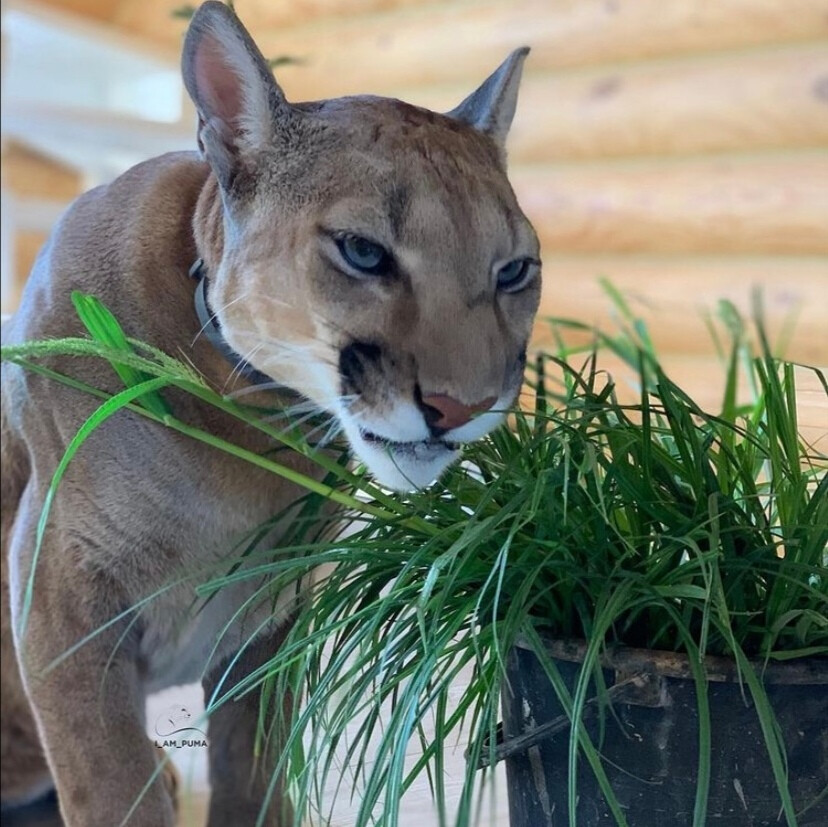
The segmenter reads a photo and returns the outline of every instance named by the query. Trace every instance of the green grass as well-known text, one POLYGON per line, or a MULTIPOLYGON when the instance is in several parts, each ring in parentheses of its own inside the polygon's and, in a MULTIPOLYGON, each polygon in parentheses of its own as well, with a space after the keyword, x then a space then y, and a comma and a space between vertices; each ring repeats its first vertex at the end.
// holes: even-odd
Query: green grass
MULTIPOLYGON (((325 807, 321 792, 344 756, 359 775, 360 823, 395 827, 400 796, 421 773, 428 773, 443 823, 472 824, 484 775, 476 769, 484 753, 493 756, 505 655, 519 636, 533 646, 560 700, 575 722, 570 737, 570 825, 575 825, 575 766, 582 759, 590 764, 619 824, 626 823, 581 718, 602 650, 620 644, 689 654, 698 689, 700 757, 694 826, 705 822, 711 736, 704 680, 704 654, 735 658, 758 710, 786 821, 797 823, 787 786, 783 748, 775 736, 773 716, 754 663, 828 654, 828 478, 826 457, 799 438, 794 365, 775 359, 760 322, 751 330, 728 304, 721 307, 722 402, 713 412, 702 408, 662 370, 644 327, 616 295, 623 328, 616 335, 598 334, 592 349, 540 354, 529 374, 530 409, 513 413, 511 424, 465 450, 464 460, 431 489, 407 497, 390 496, 373 485, 362 470, 348 471, 339 456, 318 453, 298 432, 265 425, 253 410, 219 396, 186 366, 113 332, 114 320, 78 302, 94 340, 69 340, 4 349, 2 357, 42 372, 41 357, 54 353, 91 353, 111 361, 129 390, 104 403, 88 427, 124 406, 306 486, 308 493, 282 549, 261 548, 254 538, 245 548, 246 564, 194 588, 207 596, 236 579, 271 574, 271 593, 298 585, 318 565, 335 564, 333 573, 313 587, 313 598, 270 663, 212 700, 216 703, 263 686, 265 700, 291 690, 297 700, 281 768, 287 773, 298 814, 325 807), (323 483, 289 474, 282 466, 184 426, 162 406, 164 385, 185 389, 322 463, 328 475, 323 483), (442 771, 443 751, 462 730, 470 745, 460 810, 448 812, 442 771), (542 644, 547 637, 588 640, 582 676, 570 694, 542 644), (604 353, 618 355, 633 369, 641 389, 637 402, 623 404, 601 362, 604 353), (315 527, 315 513, 327 497, 341 504, 348 535, 327 541, 315 527), (449 697, 459 671, 471 669, 471 682, 460 700, 449 697), (406 749, 418 740, 424 757, 407 765, 406 749), (435 718, 437 736, 426 736, 425 722, 435 718), (740 402, 739 381, 749 389, 750 402, 740 402)), ((584 325, 558 320, 559 342, 565 329, 584 325)), ((824 374, 813 370, 827 392, 824 374)))

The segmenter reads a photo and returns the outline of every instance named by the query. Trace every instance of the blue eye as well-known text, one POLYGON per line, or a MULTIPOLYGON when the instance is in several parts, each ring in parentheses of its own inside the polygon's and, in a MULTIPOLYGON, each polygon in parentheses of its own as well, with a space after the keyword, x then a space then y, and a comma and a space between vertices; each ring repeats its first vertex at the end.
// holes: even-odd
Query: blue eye
POLYGON ((335 238, 339 252, 346 263, 360 272, 372 275, 380 275, 385 273, 389 270, 391 263, 391 258, 387 251, 380 245, 362 237, 352 234, 344 234, 335 238))
POLYGON ((497 274, 497 289, 504 292, 516 292, 526 287, 529 283, 536 270, 536 262, 531 259, 523 258, 525 259, 516 259, 508 263, 501 267, 497 274))

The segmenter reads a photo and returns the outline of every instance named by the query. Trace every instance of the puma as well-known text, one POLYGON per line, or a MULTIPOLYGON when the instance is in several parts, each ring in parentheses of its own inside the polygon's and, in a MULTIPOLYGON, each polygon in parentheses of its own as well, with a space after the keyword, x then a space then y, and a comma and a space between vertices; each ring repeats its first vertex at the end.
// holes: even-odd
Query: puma
MULTIPOLYGON (((475 92, 446 115, 391 99, 365 96, 289 104, 252 39, 227 5, 207 1, 194 14, 183 48, 183 79, 198 112, 198 152, 170 154, 138 165, 117 179, 80 197, 65 214, 38 258, 19 309, 4 332, 6 343, 82 334, 69 296, 74 289, 97 296, 111 309, 129 335, 188 359, 216 389, 246 388, 265 375, 270 406, 295 404, 297 394, 339 422, 356 456, 386 488, 411 489, 428 485, 457 457, 462 444, 482 437, 501 421, 520 388, 528 339, 540 296, 539 244, 506 178, 504 142, 514 114, 525 48, 514 52, 475 92), (200 259, 208 304, 227 349, 202 336, 189 270, 200 259)), ((256 589, 246 580, 194 608, 191 584, 175 584, 177 575, 223 560, 240 536, 296 499, 299 488, 132 413, 120 412, 96 430, 68 467, 52 507, 34 577, 34 594, 23 637, 18 625, 44 496, 67 444, 99 401, 16 366, 5 366, 2 379, 2 803, 20 804, 56 788, 63 822, 71 827, 109 827, 122 823, 161 827, 175 823, 175 804, 144 727, 146 693, 201 678, 208 696, 240 650, 227 681, 251 671, 279 647, 288 618, 263 601, 238 614, 256 589), (118 615, 158 591, 140 611, 106 627, 58 662, 59 657, 118 615)), ((253 693, 218 708, 209 720, 211 827, 256 824, 272 775, 272 758, 253 759, 260 700, 253 693)), ((273 444, 187 394, 164 391, 178 418, 259 453, 273 444)), ((90 358, 52 357, 48 366, 113 394, 121 387, 109 364, 90 358)), ((266 825, 290 824, 289 804, 280 788, 267 804, 266 825)), ((281 452, 280 461, 308 475, 321 475, 309 459, 281 452)))

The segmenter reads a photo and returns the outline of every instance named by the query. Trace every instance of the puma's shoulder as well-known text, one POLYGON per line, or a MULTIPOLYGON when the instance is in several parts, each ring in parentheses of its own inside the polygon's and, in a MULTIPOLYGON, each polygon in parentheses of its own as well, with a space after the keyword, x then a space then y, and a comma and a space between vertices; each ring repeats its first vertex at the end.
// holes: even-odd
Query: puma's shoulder
POLYGON ((192 228, 192 218, 196 202, 209 175, 209 167, 193 152, 170 153, 139 164, 112 181, 85 192, 72 203, 56 225, 36 261, 18 311, 9 323, 8 341, 75 335, 81 330, 70 300, 74 289, 96 296, 115 312, 135 336, 150 334, 141 320, 147 302, 158 305, 161 298, 174 299, 181 293, 191 305, 191 289, 185 274, 196 254, 192 228))

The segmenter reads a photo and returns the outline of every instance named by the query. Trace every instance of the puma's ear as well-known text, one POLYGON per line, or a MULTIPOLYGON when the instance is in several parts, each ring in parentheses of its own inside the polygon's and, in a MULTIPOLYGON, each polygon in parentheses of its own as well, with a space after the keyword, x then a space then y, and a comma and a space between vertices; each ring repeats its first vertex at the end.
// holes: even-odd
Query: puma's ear
POLYGON ((452 117, 468 124, 488 135, 502 148, 514 116, 524 60, 530 51, 527 46, 514 50, 500 67, 487 78, 480 87, 447 114, 452 117))
POLYGON ((199 114, 199 145, 211 164, 221 184, 226 187, 232 179, 237 156, 245 150, 265 145, 273 140, 275 125, 281 115, 288 116, 290 108, 267 63, 246 30, 230 7, 221 2, 210 0, 199 7, 191 20, 183 46, 182 69, 184 84, 199 114))

